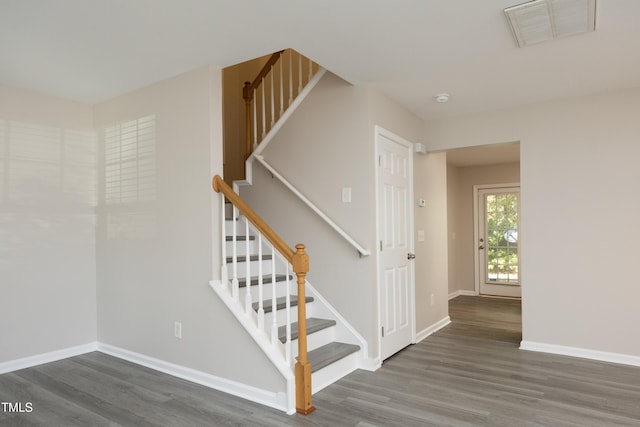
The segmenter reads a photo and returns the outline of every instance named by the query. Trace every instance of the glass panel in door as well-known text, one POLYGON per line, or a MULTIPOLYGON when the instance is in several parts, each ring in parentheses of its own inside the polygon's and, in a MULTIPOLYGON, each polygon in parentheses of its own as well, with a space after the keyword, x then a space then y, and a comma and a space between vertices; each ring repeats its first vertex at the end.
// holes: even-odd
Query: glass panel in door
POLYGON ((519 217, 519 190, 515 188, 502 189, 493 188, 479 190, 479 215, 479 240, 478 245, 480 265, 480 293, 489 295, 510 296, 520 296, 519 251, 518 239, 519 217))

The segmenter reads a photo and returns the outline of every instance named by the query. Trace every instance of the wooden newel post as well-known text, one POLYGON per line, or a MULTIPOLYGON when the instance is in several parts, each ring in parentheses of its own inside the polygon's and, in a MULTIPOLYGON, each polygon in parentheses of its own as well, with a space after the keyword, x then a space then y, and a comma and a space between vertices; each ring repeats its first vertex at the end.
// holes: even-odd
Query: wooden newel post
POLYGON ((306 275, 309 270, 309 258, 305 251, 305 246, 302 244, 298 244, 292 260, 293 270, 297 275, 298 295, 298 360, 295 366, 296 398, 296 412, 307 415, 316 409, 312 404, 311 366, 307 357, 306 313, 306 300, 305 291, 306 275))
POLYGON ((251 105, 253 97, 251 84, 252 83, 248 81, 244 83, 243 92, 243 98, 245 102, 245 137, 246 141, 245 150, 245 161, 251 155, 252 151, 252 135, 251 131, 252 125, 252 118, 251 105))

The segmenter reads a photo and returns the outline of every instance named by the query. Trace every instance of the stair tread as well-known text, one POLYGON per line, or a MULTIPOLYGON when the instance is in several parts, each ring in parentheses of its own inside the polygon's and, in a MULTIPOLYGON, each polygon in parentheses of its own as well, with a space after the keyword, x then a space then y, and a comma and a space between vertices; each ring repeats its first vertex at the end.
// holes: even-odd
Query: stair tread
POLYGON ((313 373, 347 356, 360 350, 360 346, 352 344, 336 342, 333 342, 308 352, 308 359, 313 373))
MULTIPOLYGON (((263 284, 268 284, 272 283, 273 278, 272 274, 262 275, 263 284)), ((259 282, 259 276, 252 276, 250 279, 250 286, 257 286, 259 282)), ((287 280, 287 276, 283 274, 278 274, 275 276, 276 282, 282 282, 287 280)), ((246 287, 246 279, 241 277, 238 281, 239 287, 242 288, 246 287)), ((290 275, 288 278, 290 280, 294 277, 290 275)))
MULTIPOLYGON (((238 256, 237 258, 237 262, 239 263, 246 262, 247 258, 247 257, 243 255, 244 256, 238 256)), ((259 260, 259 256, 257 255, 251 255, 249 259, 251 261, 257 261, 259 260)), ((270 260, 272 259, 272 255, 268 254, 270 255, 262 255, 262 260, 270 260)), ((233 257, 231 256, 226 258, 226 262, 229 264, 233 262, 233 257)))
MULTIPOLYGON (((247 240, 247 236, 243 235, 236 235, 236 241, 245 241, 247 240)), ((233 241, 233 236, 226 235, 226 241, 233 241)), ((256 239, 256 237, 252 235, 250 235, 249 237, 248 235, 248 240, 252 241, 256 239)))
MULTIPOLYGON (((311 334, 336 325, 336 321, 330 319, 308 318, 306 322, 306 327, 307 335, 311 334)), ((298 337, 298 322, 291 323, 291 340, 296 340, 298 337)), ((281 342, 284 343, 286 340, 286 324, 278 328, 278 335, 281 342)))
MULTIPOLYGON (((286 308, 286 297, 280 297, 276 299, 276 310, 280 310, 286 308)), ((263 300, 263 308, 265 313, 270 313, 272 310, 272 299, 263 300)), ((290 306, 293 307, 298 305, 298 301, 297 296, 291 295, 290 298, 290 306)), ((257 312, 259 305, 258 301, 252 304, 253 309, 257 312)), ((305 297, 306 303, 313 303, 313 297, 305 297)))

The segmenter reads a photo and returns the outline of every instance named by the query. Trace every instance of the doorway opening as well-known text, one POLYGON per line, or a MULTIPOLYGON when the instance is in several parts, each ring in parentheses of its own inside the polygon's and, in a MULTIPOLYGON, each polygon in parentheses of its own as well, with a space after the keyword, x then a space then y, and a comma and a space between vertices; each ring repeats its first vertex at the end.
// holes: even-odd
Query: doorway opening
MULTIPOLYGON (((520 288, 526 285, 526 277, 523 284, 521 264, 523 260, 520 251, 522 236, 526 232, 520 225, 519 205, 523 195, 519 188, 520 178, 520 142, 513 142, 463 148, 447 151, 447 218, 448 224, 449 294, 450 304, 455 297, 459 305, 473 304, 472 300, 462 301, 466 298, 483 298, 490 295, 502 295, 516 300, 521 297, 520 288), (482 194, 485 213, 485 232, 492 236, 479 237, 481 233, 476 230, 478 222, 479 188, 489 190, 482 194), (478 276, 483 276, 489 288, 480 289, 478 276), (480 273, 480 259, 483 259, 484 271, 480 273), (487 225, 487 208, 490 220, 487 225), (497 292, 505 289, 510 292, 497 292), (518 190, 515 196, 512 190, 518 190)), ((493 310, 495 319, 508 319, 510 314, 501 312, 508 305, 511 311, 519 311, 520 301, 514 301, 514 305, 504 304, 486 304, 487 311, 477 317, 477 322, 484 322, 484 315, 493 310)), ((521 329, 521 324, 511 322, 510 328, 521 329)), ((472 310, 468 315, 473 316, 476 311, 472 310)))

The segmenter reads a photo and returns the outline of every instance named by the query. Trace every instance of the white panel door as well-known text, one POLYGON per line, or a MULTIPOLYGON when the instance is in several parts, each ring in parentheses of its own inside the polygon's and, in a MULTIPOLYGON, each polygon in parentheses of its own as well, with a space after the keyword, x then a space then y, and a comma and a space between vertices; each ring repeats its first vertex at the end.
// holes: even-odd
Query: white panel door
POLYGON ((413 342, 414 331, 414 302, 412 224, 412 145, 385 132, 380 131, 377 136, 379 160, 378 164, 377 200, 379 247, 379 290, 381 322, 381 355, 384 360, 413 342))

